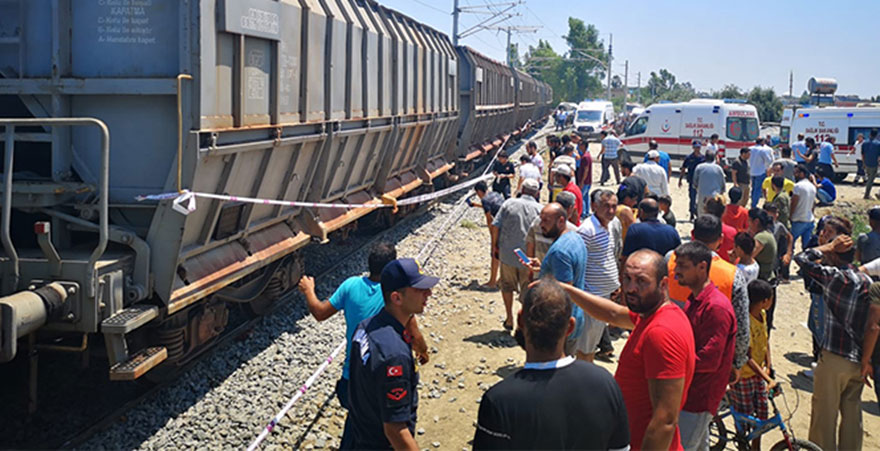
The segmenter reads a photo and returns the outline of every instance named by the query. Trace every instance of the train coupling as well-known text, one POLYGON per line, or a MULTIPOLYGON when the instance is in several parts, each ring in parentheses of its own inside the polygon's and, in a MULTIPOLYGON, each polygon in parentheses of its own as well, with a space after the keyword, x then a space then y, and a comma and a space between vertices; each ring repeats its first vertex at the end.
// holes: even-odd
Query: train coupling
POLYGON ((62 307, 68 296, 68 290, 60 283, 54 282, 35 289, 23 291, 4 297, 0 298, 0 363, 10 362, 16 356, 18 339, 37 330, 51 320, 62 314, 62 307))

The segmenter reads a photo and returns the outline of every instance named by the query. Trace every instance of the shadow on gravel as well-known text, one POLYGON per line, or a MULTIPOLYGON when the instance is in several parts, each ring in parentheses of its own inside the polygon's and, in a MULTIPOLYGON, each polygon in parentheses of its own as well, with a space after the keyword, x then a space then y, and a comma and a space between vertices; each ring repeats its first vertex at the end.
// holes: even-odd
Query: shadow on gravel
POLYGON ((784 357, 791 362, 796 364, 802 367, 809 368, 811 367, 812 360, 812 356, 809 354, 801 352, 789 352, 784 354, 784 357))
POLYGON ((522 368, 522 366, 520 365, 508 364, 498 368, 495 373, 502 378, 506 378, 522 368))
POLYGON ((796 388, 796 389, 812 393, 813 391, 813 380, 805 375, 803 371, 796 374, 788 374, 788 377, 791 383, 792 387, 796 388))
POLYGON ((509 348, 518 346, 515 340, 510 334, 510 332, 501 330, 493 330, 480 334, 471 336, 464 339, 467 342, 478 343, 489 346, 496 347, 502 347, 509 348))
POLYGON ((477 279, 473 279, 466 285, 460 285, 463 290, 479 292, 498 292, 498 287, 489 287, 480 283, 477 279))
MULTIPOLYGON (((335 391, 327 395, 319 410, 319 414, 314 417, 312 421, 307 424, 294 445, 292 449, 302 449, 302 445, 308 435, 315 427, 320 419, 324 417, 324 413, 328 412, 328 408, 330 404, 335 397, 335 391)), ((328 418, 332 418, 332 414, 326 417, 328 418)))

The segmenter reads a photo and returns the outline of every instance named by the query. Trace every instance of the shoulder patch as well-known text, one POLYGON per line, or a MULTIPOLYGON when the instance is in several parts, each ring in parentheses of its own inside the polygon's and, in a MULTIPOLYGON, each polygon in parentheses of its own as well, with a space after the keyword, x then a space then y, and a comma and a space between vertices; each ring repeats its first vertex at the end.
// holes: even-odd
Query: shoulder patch
POLYGON ((370 355, 369 350, 369 341, 366 333, 364 329, 358 328, 355 332, 352 338, 352 342, 356 342, 359 344, 360 356, 364 365, 367 361, 370 355))
POLYGON ((386 376, 390 378, 393 377, 399 377, 403 376, 403 369, 402 365, 398 365, 394 366, 388 366, 386 370, 386 376))

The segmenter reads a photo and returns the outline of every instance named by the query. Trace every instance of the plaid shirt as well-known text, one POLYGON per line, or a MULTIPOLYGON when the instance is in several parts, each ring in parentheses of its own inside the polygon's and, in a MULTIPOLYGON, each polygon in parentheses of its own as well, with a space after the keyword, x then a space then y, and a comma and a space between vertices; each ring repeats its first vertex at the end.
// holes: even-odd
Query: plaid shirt
POLYGON ((822 259, 823 254, 815 248, 811 248, 794 256, 795 262, 801 267, 805 275, 811 277, 814 283, 823 287, 823 295, 826 311, 823 327, 824 332, 820 344, 822 348, 859 364, 861 358, 864 330, 870 304, 868 290, 872 282, 871 278, 851 265, 844 267, 827 266, 816 262, 822 259))

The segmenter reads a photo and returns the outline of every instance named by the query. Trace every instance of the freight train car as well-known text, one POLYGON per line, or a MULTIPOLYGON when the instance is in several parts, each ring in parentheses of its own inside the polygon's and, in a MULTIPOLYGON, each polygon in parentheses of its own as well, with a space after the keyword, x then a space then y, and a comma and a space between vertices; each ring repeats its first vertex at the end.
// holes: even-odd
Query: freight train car
POLYGON ((172 201, 136 202, 138 195, 182 190, 279 200, 368 204, 432 188, 475 143, 484 151, 549 108, 549 87, 465 48, 454 48, 446 35, 374 2, 361 0, 220 0, 75 3, 68 0, 0 1, 0 128, 5 125, 2 198, 0 277, 0 363, 14 359, 20 339, 30 335, 37 348, 51 341, 54 351, 87 352, 95 337, 103 339, 113 380, 136 379, 158 365, 178 367, 205 348, 226 326, 229 306, 239 302, 258 314, 299 279, 303 267, 296 251, 312 241, 326 241, 330 233, 350 226, 373 209, 287 207, 202 198, 188 216, 174 210, 172 201))

